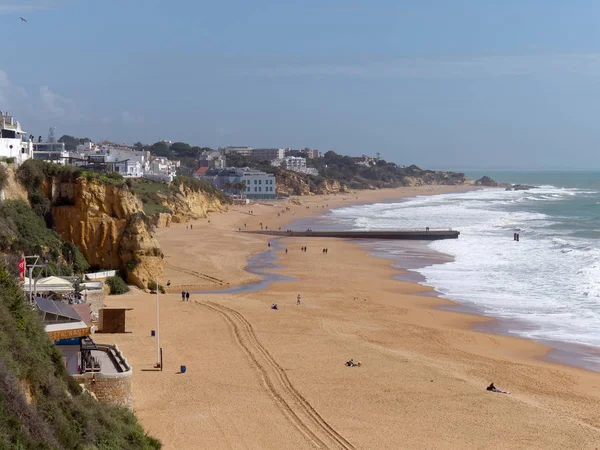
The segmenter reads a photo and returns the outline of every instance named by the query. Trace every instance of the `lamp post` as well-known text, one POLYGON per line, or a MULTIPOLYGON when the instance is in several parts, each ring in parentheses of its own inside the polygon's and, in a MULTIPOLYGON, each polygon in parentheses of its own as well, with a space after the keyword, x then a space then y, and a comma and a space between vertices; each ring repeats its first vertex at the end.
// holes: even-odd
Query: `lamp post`
POLYGON ((157 353, 157 362, 156 367, 162 369, 162 365, 160 347, 160 341, 159 318, 159 297, 158 293, 159 289, 158 280, 158 274, 156 274, 156 280, 155 284, 156 294, 156 331, 157 353))

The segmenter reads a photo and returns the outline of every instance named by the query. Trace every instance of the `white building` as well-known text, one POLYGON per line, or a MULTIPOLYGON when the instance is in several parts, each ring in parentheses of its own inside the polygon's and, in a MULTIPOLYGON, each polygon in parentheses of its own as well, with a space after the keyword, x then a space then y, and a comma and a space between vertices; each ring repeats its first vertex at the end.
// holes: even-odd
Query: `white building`
POLYGON ((276 180, 275 176, 258 170, 247 168, 228 168, 224 169, 208 169, 203 176, 199 173, 194 175, 194 177, 211 183, 216 187, 222 190, 226 190, 231 193, 239 192, 239 194, 248 199, 274 199, 276 196, 276 180), (239 189, 234 186, 239 185, 245 189, 239 189))
POLYGON ((144 176, 144 171, 140 162, 138 161, 127 160, 123 161, 115 162, 113 166, 115 171, 124 177, 138 178, 144 176))
POLYGON ((89 141, 87 141, 82 144, 77 145, 77 152, 82 153, 91 151, 96 150, 96 146, 93 142, 89 141))
POLYGON ((279 167, 283 165, 289 170, 295 170, 304 169, 307 167, 307 163, 306 158, 302 157, 292 156, 287 156, 283 158, 271 161, 271 165, 279 167))
POLYGON ((33 149, 32 158, 38 160, 42 160, 48 162, 63 165, 67 165, 70 154, 65 148, 65 144, 61 142, 32 142, 33 149))
POLYGON ((32 157, 33 151, 32 140, 27 138, 26 132, 21 129, 20 123, 13 118, 9 113, 0 111, 0 158, 14 158, 17 165, 32 157))
POLYGON ((287 150, 290 149, 282 148, 261 148, 257 149, 253 149, 250 156, 262 161, 265 160, 271 161, 284 158, 287 150))
POLYGON ((226 167, 226 156, 218 151, 214 151, 210 152, 206 151, 200 155, 199 160, 199 167, 206 167, 213 168, 222 169, 226 167))

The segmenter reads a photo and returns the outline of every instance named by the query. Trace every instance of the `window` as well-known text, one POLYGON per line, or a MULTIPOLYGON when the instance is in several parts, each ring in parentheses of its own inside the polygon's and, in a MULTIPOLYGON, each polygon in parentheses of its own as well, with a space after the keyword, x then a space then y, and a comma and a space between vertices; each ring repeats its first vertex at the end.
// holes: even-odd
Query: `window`
POLYGON ((261 184, 262 184, 262 180, 258 180, 258 183, 261 184))
POLYGON ((259 188, 259 192, 262 192, 262 188, 260 186, 259 188))
POLYGON ((254 192, 257 192, 257 187, 254 187, 254 192))

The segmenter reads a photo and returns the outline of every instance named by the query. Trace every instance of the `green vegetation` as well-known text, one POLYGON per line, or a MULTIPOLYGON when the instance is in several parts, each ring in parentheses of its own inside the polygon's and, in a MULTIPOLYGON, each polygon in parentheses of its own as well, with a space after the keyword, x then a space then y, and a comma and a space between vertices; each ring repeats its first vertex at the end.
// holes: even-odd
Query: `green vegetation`
POLYGON ((181 142, 176 142, 169 145, 163 141, 157 142, 146 148, 156 155, 162 157, 166 157, 170 159, 197 158, 200 153, 204 151, 211 151, 213 150, 207 147, 190 146, 189 144, 181 142))
POLYGON ((215 197, 225 204, 230 204, 232 201, 230 197, 226 195, 221 191, 215 188, 212 184, 189 177, 183 176, 177 176, 170 186, 165 182, 154 181, 144 178, 133 180, 128 180, 127 184, 132 192, 140 199, 143 205, 144 213, 149 216, 159 213, 170 213, 172 212, 168 207, 164 205, 170 198, 179 192, 178 188, 182 185, 196 192, 202 192, 215 197))
POLYGON ((4 189, 8 181, 8 170, 4 165, 0 164, 0 190, 4 189))
POLYGON ((196 179, 192 177, 182 176, 178 176, 174 178, 173 183, 174 186, 180 186, 182 185, 196 192, 202 192, 216 197, 224 204, 232 204, 232 199, 214 186, 210 183, 196 179))
POLYGON ((63 242, 55 232, 47 228, 43 219, 26 203, 20 200, 8 200, 0 204, 0 252, 6 252, 11 254, 16 258, 23 254, 31 255, 36 254, 49 262, 45 270, 48 275, 69 275, 75 273, 79 274, 88 269, 89 265, 82 254, 76 246, 69 242, 63 242))
POLYGON ((115 276, 107 278, 106 283, 110 289, 110 295, 116 295, 123 294, 129 292, 129 288, 122 278, 118 276, 115 276))
MULTIPOLYGON (((148 281, 147 286, 148 290, 155 292, 156 290, 156 286, 157 286, 155 281, 148 281)), ((160 293, 165 294, 166 292, 164 286, 159 284, 158 287, 160 293)))
POLYGON ((160 442, 146 434, 131 411, 98 402, 82 390, 78 384, 66 373, 60 353, 50 340, 45 332, 39 316, 29 307, 17 282, 4 265, 0 264, 0 449, 42 450, 47 449, 110 450, 161 449, 160 442))
POLYGON ((144 213, 150 216, 159 213, 171 213, 172 211, 161 203, 168 198, 170 190, 168 184, 164 182, 153 181, 145 178, 135 180, 128 180, 128 185, 130 189, 142 202, 144 213))
POLYGON ((396 187, 408 185, 408 178, 422 178, 425 184, 462 184, 465 179, 464 173, 440 172, 428 170, 423 170, 414 165, 406 167, 381 159, 377 159, 368 165, 357 164, 352 157, 341 155, 329 150, 322 158, 309 160, 307 165, 317 168, 321 177, 337 180, 354 189, 363 189, 372 186, 379 188, 384 187, 396 187))
POLYGON ((74 151, 76 150, 78 145, 86 143, 91 141, 91 139, 87 138, 76 138, 72 136, 66 135, 64 135, 57 141, 65 144, 65 149, 69 151, 74 151))

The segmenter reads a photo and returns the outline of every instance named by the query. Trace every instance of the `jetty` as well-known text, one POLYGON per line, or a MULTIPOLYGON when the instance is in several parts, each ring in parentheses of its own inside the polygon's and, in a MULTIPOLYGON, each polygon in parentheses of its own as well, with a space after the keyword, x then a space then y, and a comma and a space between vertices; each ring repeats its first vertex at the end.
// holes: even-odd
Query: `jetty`
POLYGON ((450 230, 427 230, 376 230, 354 231, 313 231, 315 230, 300 231, 280 230, 282 231, 268 230, 241 230, 241 232, 271 236, 282 237, 299 237, 332 238, 357 239, 375 239, 398 240, 421 240, 428 241, 448 239, 456 239, 460 236, 460 231, 450 230))

